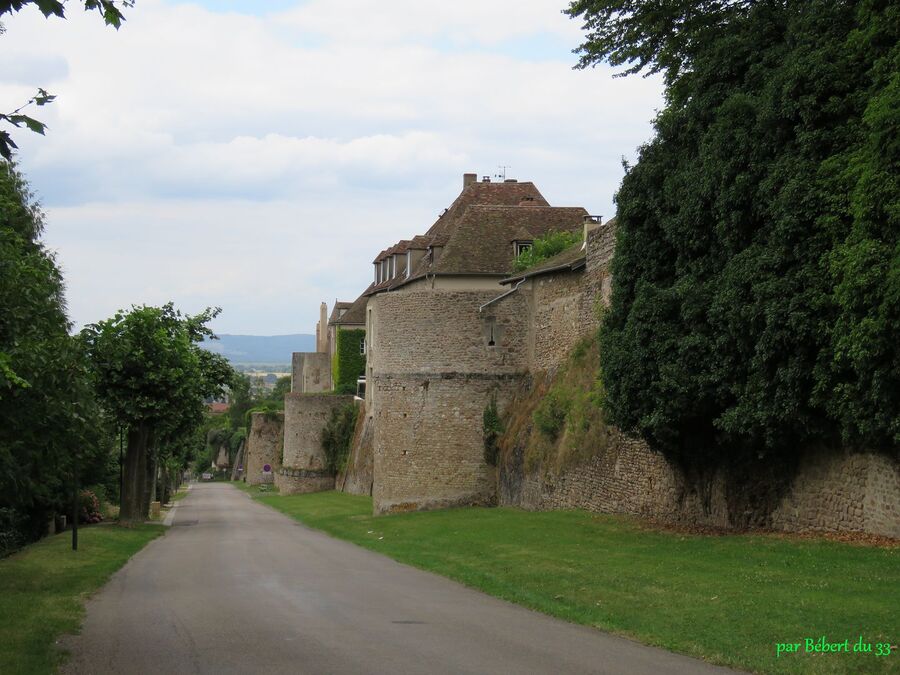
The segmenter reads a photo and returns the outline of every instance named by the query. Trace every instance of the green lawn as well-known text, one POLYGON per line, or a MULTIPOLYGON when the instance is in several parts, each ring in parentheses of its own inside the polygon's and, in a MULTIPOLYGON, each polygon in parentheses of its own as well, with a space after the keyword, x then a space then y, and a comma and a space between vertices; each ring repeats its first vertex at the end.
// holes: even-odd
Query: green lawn
POLYGON ((527 512, 506 508, 472 508, 372 517, 372 499, 333 492, 288 496, 251 493, 255 498, 309 525, 414 566, 442 574, 496 596, 563 618, 725 665, 761 672, 900 672, 900 651, 876 657, 878 643, 900 643, 900 550, 857 546, 827 541, 759 535, 695 536, 649 531, 628 518, 577 512, 527 512), (873 645, 871 655, 803 653, 806 637, 817 639, 824 634, 830 643, 849 639, 851 651, 858 638, 873 645), (776 655, 776 643, 801 643, 800 653, 776 655))
POLYGON ((83 604, 88 595, 103 585, 131 556, 164 531, 161 525, 145 525, 130 529, 109 525, 96 525, 79 529, 79 551, 71 551, 71 536, 68 532, 46 538, 5 559, 0 560, 0 653, 0 673, 28 674, 53 672, 61 656, 53 644, 61 634, 78 631, 83 615, 83 604))

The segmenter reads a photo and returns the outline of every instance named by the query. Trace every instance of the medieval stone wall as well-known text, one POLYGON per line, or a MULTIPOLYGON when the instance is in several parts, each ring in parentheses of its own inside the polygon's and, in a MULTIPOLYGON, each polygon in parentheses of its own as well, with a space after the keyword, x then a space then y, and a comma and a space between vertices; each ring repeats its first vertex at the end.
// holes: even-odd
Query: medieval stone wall
POLYGON ((521 453, 507 458, 500 469, 500 504, 517 506, 531 510, 582 509, 596 512, 629 514, 655 520, 677 523, 724 527, 728 525, 727 508, 724 499, 724 481, 721 475, 714 476, 704 490, 689 489, 682 473, 639 439, 631 438, 611 428, 603 448, 586 462, 570 467, 560 473, 538 470, 526 473, 521 453))
POLYGON ((502 406, 511 395, 527 365, 527 311, 525 298, 515 296, 478 310, 503 292, 499 286, 497 291, 461 291, 419 290, 378 295, 368 303, 372 313, 366 405, 374 423, 373 495, 375 512, 433 508, 461 504, 492 503, 495 499, 494 470, 483 461, 482 413, 493 395, 502 406))
POLYGON ((326 458, 321 445, 322 431, 333 410, 352 402, 353 396, 345 395, 341 396, 329 394, 300 394, 291 392, 285 396, 285 411, 283 467, 308 471, 326 471, 326 458))
POLYGON ((551 371, 560 365, 574 346, 598 328, 600 304, 609 304, 611 293, 610 265, 615 245, 615 226, 607 224, 588 231, 585 267, 577 271, 563 271, 535 276, 518 291, 528 299, 529 323, 528 345, 529 369, 533 373, 551 371))
POLYGON ((336 488, 344 492, 361 495, 371 495, 374 481, 374 420, 366 414, 364 402, 356 401, 359 411, 345 471, 337 475, 336 488))
POLYGON ((583 271, 543 275, 533 279, 530 290, 529 363, 531 372, 552 370, 565 360, 574 345, 597 327, 597 319, 593 313, 584 311, 584 306, 592 304, 584 299, 590 292, 583 271))
POLYGON ((331 361, 328 353, 312 352, 298 352, 292 354, 292 370, 291 391, 301 393, 315 393, 333 390, 331 372, 331 361))
POLYGON ((332 490, 335 484, 335 478, 333 474, 317 471, 308 471, 283 467, 276 473, 274 482, 281 495, 302 494, 332 490))
POLYGON ((862 532, 900 538, 900 461, 880 454, 822 450, 809 452, 803 459, 789 492, 772 516, 772 528, 786 531, 862 532))
POLYGON ((504 293, 507 289, 498 285, 494 291, 462 291, 416 290, 381 294, 368 301, 374 322, 372 334, 368 336, 369 356, 374 374, 385 373, 397 374, 414 372, 429 373, 456 372, 500 373, 520 372, 527 367, 527 310, 523 299, 514 295, 479 311, 480 307, 504 293), (492 327, 494 345, 490 345, 492 327))
POLYGON ((256 412, 251 414, 251 422, 249 436, 246 444, 245 479, 248 484, 253 485, 272 480, 263 476, 263 468, 267 463, 275 474, 281 466, 283 442, 284 417, 282 413, 270 413, 256 412))
POLYGON ((703 480, 686 476, 683 471, 652 450, 642 441, 611 430, 607 445, 588 461, 557 473, 540 471, 526 472, 521 455, 509 457, 501 468, 499 479, 500 503, 532 510, 583 509, 595 512, 627 514, 676 525, 698 525, 722 528, 762 527, 789 532, 855 532, 900 538, 900 462, 879 454, 819 450, 809 451, 770 509, 764 500, 756 503, 754 513, 747 515, 742 501, 735 504, 735 493, 745 491, 764 492, 774 477, 765 474, 741 476, 737 483, 728 481, 725 471, 721 470, 703 480))

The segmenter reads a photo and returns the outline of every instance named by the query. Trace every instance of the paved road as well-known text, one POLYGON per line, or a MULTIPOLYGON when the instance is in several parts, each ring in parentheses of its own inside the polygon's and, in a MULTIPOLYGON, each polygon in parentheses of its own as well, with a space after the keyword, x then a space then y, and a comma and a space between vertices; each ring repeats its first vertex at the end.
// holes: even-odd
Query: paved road
POLYGON ((638 674, 724 672, 702 663, 554 619, 496 599, 307 528, 258 503, 228 484, 197 484, 177 508, 173 527, 138 554, 89 602, 82 634, 64 641, 74 654, 64 673, 209 673, 218 675, 232 673, 430 673, 548 673, 621 673, 638 674))

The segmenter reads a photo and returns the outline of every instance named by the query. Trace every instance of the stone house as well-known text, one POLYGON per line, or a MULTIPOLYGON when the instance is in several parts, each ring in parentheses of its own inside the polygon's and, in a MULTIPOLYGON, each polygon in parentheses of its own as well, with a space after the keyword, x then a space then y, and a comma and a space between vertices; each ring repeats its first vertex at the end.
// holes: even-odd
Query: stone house
POLYGON ((387 248, 376 257, 374 279, 366 293, 366 333, 367 345, 365 415, 371 430, 373 461, 372 493, 376 513, 494 502, 496 491, 494 469, 484 461, 481 424, 484 407, 493 399, 504 405, 527 369, 528 311, 521 297, 499 304, 494 301, 507 290, 499 283, 508 277, 514 258, 537 238, 556 230, 581 232, 588 211, 579 207, 551 207, 532 182, 476 180, 475 174, 465 174, 462 192, 426 233, 387 248))

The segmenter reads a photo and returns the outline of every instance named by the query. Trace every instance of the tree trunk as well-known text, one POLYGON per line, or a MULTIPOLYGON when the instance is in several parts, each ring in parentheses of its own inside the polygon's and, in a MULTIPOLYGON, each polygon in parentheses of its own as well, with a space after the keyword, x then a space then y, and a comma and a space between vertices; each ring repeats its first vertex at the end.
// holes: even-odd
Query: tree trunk
POLYGON ((160 500, 163 505, 169 502, 169 473, 167 465, 163 464, 161 468, 161 495, 160 500))
POLYGON ((145 479, 143 494, 143 515, 145 519, 149 516, 150 502, 155 498, 156 490, 156 480, 158 451, 153 442, 148 439, 148 449, 145 455, 145 469, 144 473, 145 479))
POLYGON ((151 481, 150 490, 150 503, 158 500, 158 486, 160 470, 159 467, 159 455, 158 450, 153 453, 150 474, 151 481))
POLYGON ((119 520, 120 524, 130 525, 143 522, 146 514, 142 510, 146 469, 146 458, 149 430, 143 423, 129 428, 127 436, 127 447, 125 455, 123 478, 123 490, 120 501, 120 511, 119 520))

